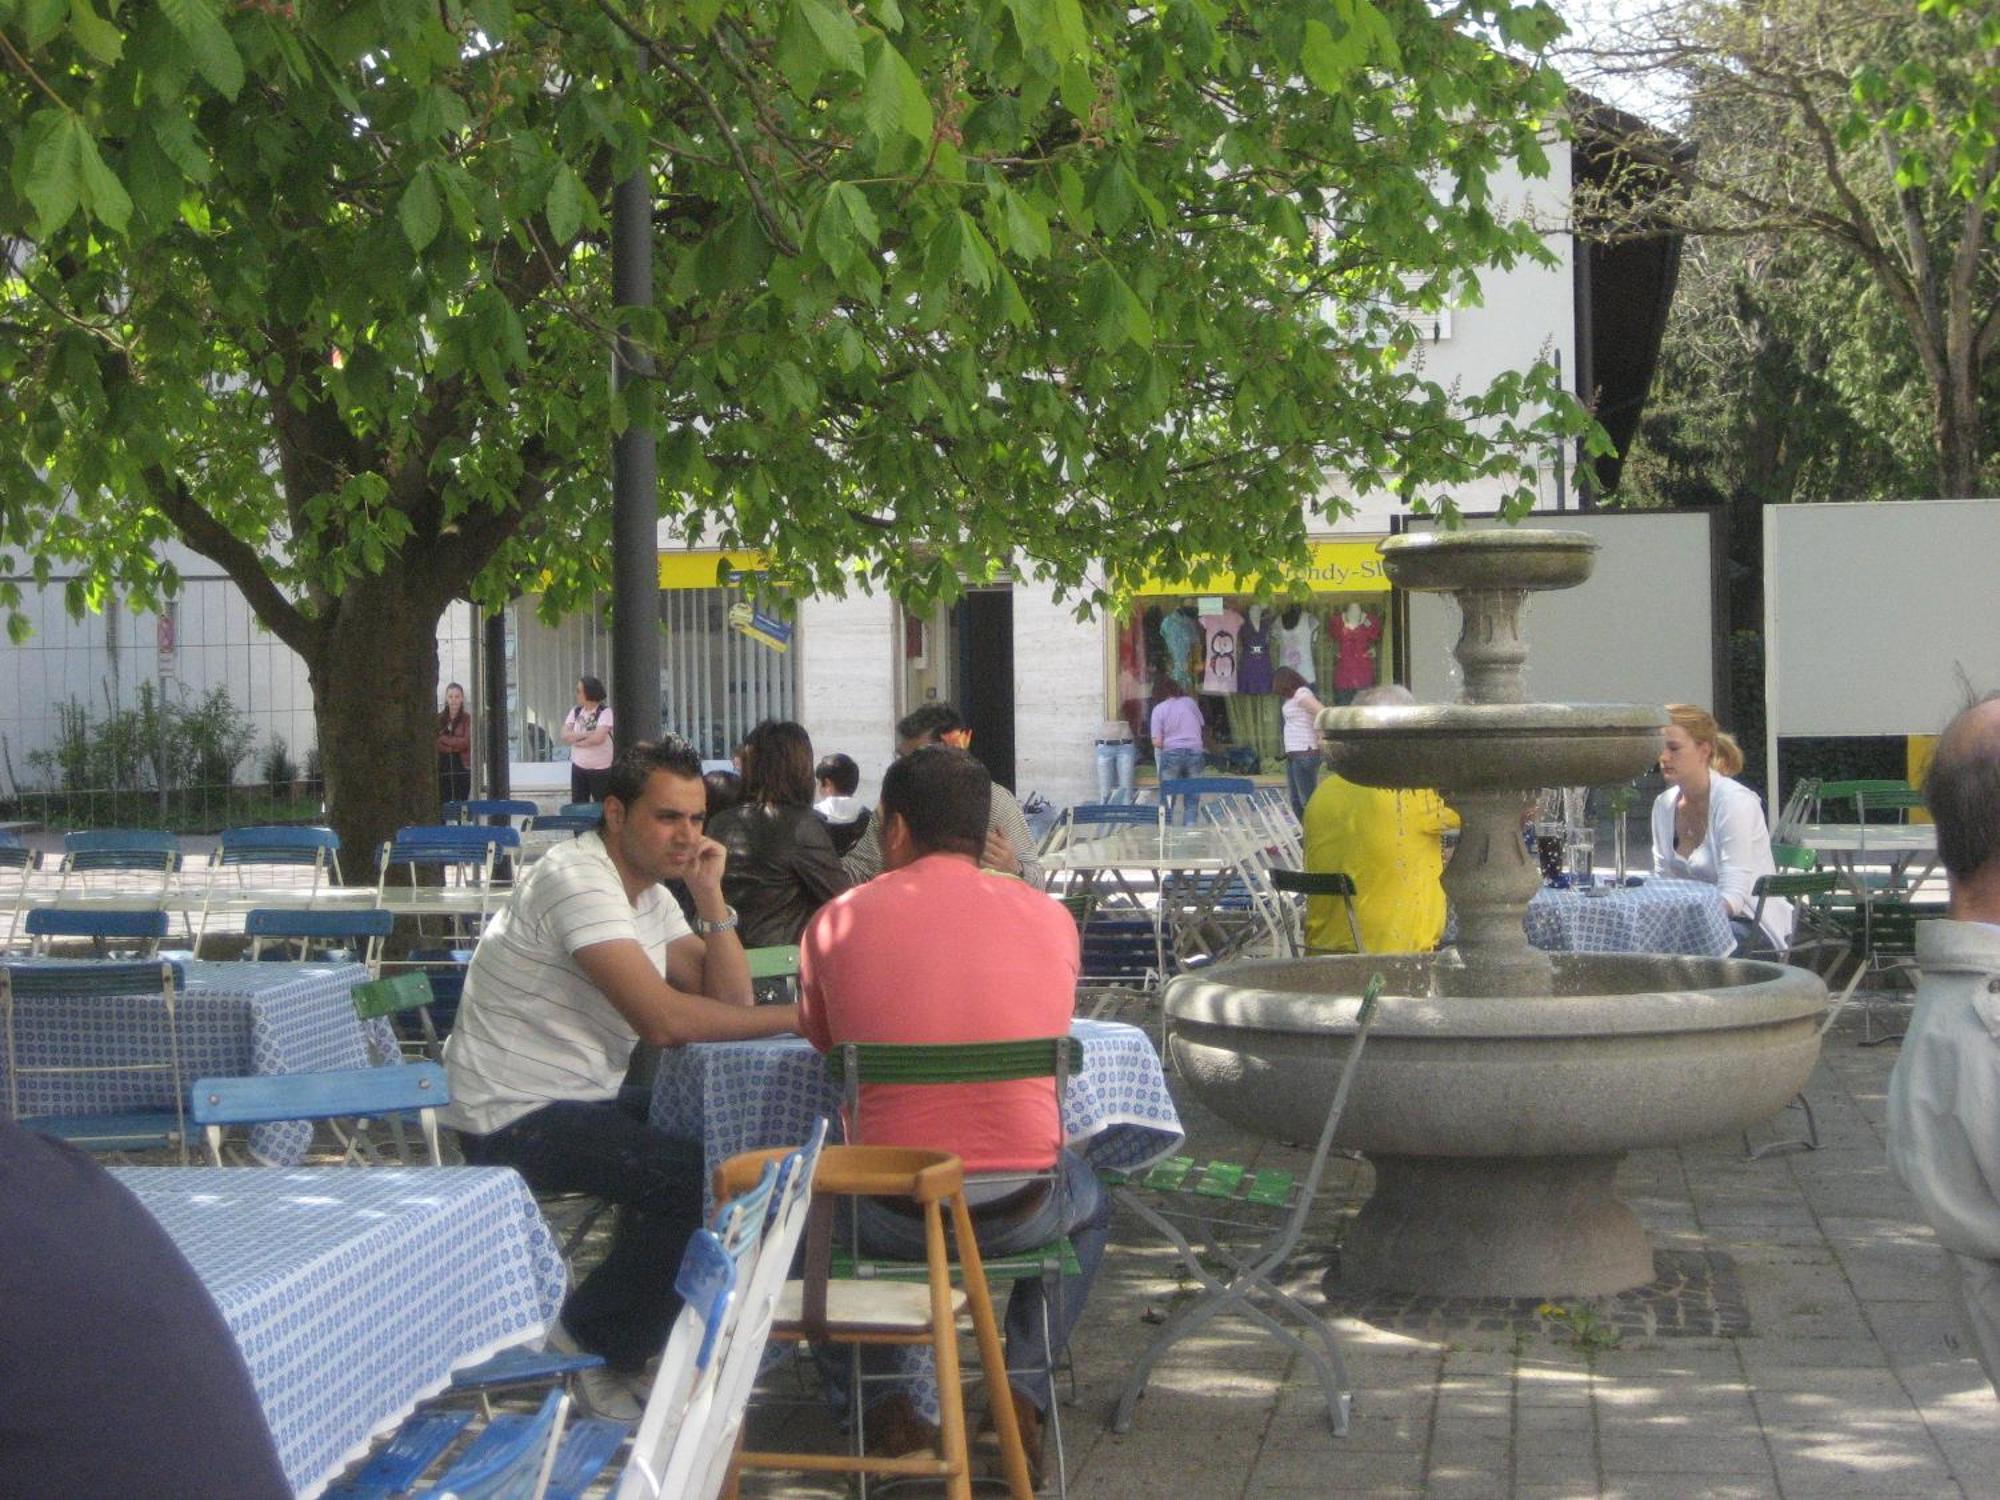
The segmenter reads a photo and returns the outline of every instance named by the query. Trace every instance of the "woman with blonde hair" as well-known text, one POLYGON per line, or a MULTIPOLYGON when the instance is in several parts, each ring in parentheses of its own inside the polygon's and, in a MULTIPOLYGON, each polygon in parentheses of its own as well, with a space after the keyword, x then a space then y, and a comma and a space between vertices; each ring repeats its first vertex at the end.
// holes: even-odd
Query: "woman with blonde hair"
POLYGON ((1708 711, 1691 705, 1670 703, 1658 766, 1668 786, 1656 801, 1651 815, 1654 875, 1699 881, 1719 887, 1738 940, 1734 957, 1781 955, 1788 943, 1793 919, 1790 903, 1774 898, 1765 903, 1760 923, 1752 919, 1756 879, 1777 872, 1763 804, 1754 792, 1732 778, 1743 766, 1742 751, 1708 711))

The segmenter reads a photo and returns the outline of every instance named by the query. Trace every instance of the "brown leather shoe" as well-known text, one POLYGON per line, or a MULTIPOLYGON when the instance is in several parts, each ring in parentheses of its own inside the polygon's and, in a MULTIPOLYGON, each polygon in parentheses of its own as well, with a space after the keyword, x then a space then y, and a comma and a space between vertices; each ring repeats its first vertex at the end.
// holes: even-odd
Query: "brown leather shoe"
MULTIPOLYGON (((1031 1486, 1038 1491, 1043 1487, 1045 1460, 1045 1431, 1043 1414, 1031 1399, 1019 1389, 1010 1386, 1009 1390, 1022 1440, 1031 1486)), ((982 1420, 977 1440, 978 1446, 994 1455, 997 1461, 999 1442, 993 1414, 989 1407, 982 1420)))
POLYGON ((870 1454, 886 1457, 899 1457, 915 1453, 940 1451, 939 1428, 924 1418, 908 1393, 897 1392, 870 1406, 866 1414, 864 1433, 866 1449, 870 1454))

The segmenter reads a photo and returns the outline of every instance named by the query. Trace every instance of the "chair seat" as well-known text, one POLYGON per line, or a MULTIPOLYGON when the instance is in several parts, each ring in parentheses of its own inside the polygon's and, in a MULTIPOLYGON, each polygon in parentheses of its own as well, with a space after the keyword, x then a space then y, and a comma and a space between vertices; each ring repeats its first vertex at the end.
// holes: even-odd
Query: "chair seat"
POLYGON ((30 1131, 103 1151, 172 1147, 181 1141, 181 1125, 173 1110, 23 1117, 18 1123, 30 1131))
MULTIPOLYGON (((1081 1268, 1071 1240, 1065 1235, 1043 1245, 1006 1255, 981 1255, 982 1267, 988 1282, 1037 1279, 1048 1274, 1080 1276, 1081 1268)), ((831 1258, 830 1276, 838 1281, 883 1281, 921 1283, 927 1279, 928 1269, 922 1261, 905 1261, 871 1257, 857 1258, 845 1251, 835 1250, 831 1258)), ((956 1275, 959 1267, 954 1262, 952 1269, 956 1275)))
MULTIPOLYGON (((1212 1200, 1238 1202, 1276 1209, 1289 1207, 1298 1181, 1293 1173, 1274 1170, 1253 1171, 1235 1163, 1214 1160, 1198 1167, 1191 1157, 1174 1157, 1157 1164, 1136 1185, 1161 1194, 1188 1195, 1212 1200)), ((1129 1186, 1135 1180, 1124 1174, 1106 1173, 1103 1180, 1114 1186, 1129 1186)))
MULTIPOLYGON (((922 1332, 930 1327, 931 1313, 929 1285, 913 1281, 869 1280, 830 1280, 827 1287, 827 1322, 830 1327, 845 1331, 922 1332)), ((787 1281, 778 1301, 774 1324, 778 1329, 795 1329, 803 1324, 803 1281, 787 1281)), ((965 1309, 965 1292, 955 1287, 952 1296, 952 1310, 955 1317, 965 1309)))

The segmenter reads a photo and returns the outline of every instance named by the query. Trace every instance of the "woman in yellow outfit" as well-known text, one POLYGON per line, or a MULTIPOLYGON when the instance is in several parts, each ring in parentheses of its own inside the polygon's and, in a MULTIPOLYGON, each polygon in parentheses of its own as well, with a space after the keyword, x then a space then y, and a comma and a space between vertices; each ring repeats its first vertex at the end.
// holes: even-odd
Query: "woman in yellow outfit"
MULTIPOLYGON (((1355 911, 1365 949, 1379 953, 1420 952, 1436 948, 1446 924, 1446 900, 1441 884, 1444 831, 1459 828, 1460 818, 1431 790, 1397 791, 1359 786, 1329 773, 1313 793, 1303 814, 1303 859, 1307 871, 1346 873, 1355 882, 1355 911)), ((1352 951, 1353 941, 1341 902, 1328 896, 1309 899, 1305 938, 1310 947, 1326 951, 1352 951)), ((1388 685, 1358 693, 1353 706, 1413 704, 1416 699, 1402 686, 1388 685)))

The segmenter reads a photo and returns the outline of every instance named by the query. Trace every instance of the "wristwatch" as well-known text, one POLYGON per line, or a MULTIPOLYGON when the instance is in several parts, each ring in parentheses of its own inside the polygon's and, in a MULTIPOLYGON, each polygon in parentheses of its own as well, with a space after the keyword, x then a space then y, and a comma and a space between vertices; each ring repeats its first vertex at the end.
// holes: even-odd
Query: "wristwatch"
POLYGON ((738 927, 739 917, 734 906, 726 906, 726 917, 716 920, 708 920, 697 915, 692 921, 692 929, 694 933, 705 936, 720 933, 738 927))

